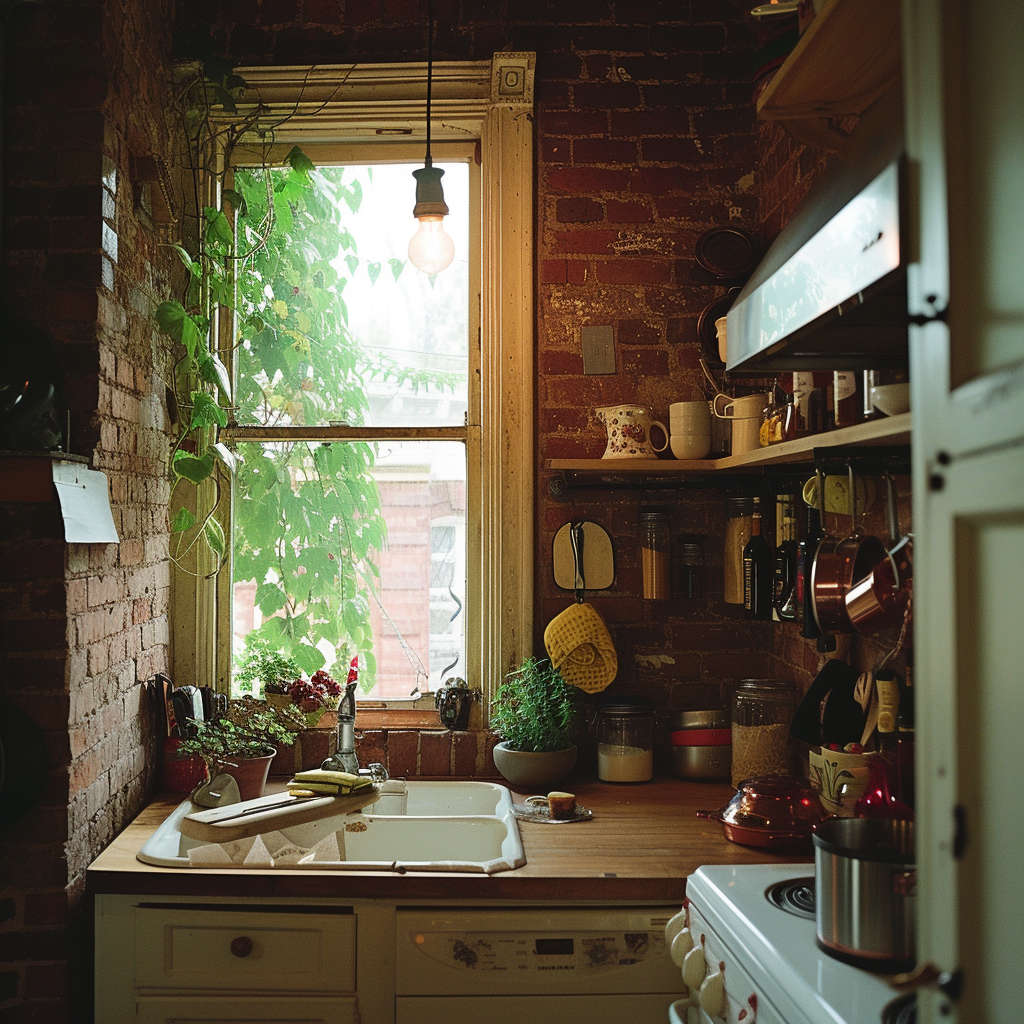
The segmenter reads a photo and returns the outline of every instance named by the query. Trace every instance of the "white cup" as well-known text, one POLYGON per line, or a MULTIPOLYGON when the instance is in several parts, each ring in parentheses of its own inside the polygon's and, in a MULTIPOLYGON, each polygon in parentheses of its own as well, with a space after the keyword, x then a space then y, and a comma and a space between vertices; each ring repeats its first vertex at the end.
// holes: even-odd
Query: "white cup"
POLYGON ((756 450, 760 447, 759 432, 764 410, 768 403, 768 396, 763 392, 737 399, 721 393, 715 397, 712 407, 715 417, 732 420, 732 436, 731 455, 737 455, 756 450))
POLYGON ((705 458, 711 450, 711 437, 710 432, 705 434, 698 433, 672 434, 670 441, 671 451, 676 458, 682 460, 696 460, 705 458))
POLYGON ((669 426, 671 435, 692 433, 711 434, 711 420, 709 406, 706 400, 672 403, 669 408, 669 426))

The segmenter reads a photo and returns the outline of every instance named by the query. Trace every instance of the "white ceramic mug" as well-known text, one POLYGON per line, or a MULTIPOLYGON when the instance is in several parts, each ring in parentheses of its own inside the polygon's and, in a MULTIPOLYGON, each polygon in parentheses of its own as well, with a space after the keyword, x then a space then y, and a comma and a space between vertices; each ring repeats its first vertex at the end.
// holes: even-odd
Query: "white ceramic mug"
POLYGON ((736 399, 719 392, 712 405, 712 411, 717 418, 732 420, 732 438, 731 455, 737 455, 756 450, 760 447, 759 431, 765 409, 769 403, 768 397, 764 392, 736 399))
POLYGON ((606 427, 608 441, 602 458, 607 459, 640 458, 653 458, 659 452, 665 450, 669 443, 669 431, 661 422, 654 419, 652 410, 645 406, 625 404, 598 408, 594 413, 606 427), (663 436, 661 446, 657 448, 651 439, 650 432, 652 427, 658 428, 663 436))
POLYGON ((706 400, 673 403, 669 408, 669 424, 672 435, 695 434, 707 434, 710 438, 711 428, 711 419, 709 406, 706 400))

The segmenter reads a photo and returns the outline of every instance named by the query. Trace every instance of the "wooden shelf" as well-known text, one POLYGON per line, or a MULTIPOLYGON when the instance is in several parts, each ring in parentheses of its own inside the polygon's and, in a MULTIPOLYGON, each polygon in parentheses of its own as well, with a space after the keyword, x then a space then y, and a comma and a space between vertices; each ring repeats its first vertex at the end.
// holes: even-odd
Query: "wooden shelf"
POLYGON ((860 114, 899 79, 901 68, 901 5, 893 0, 830 0, 816 16, 758 99, 757 114, 762 120, 818 119, 860 114))
POLYGON ((909 446, 911 438, 911 416, 910 412, 774 445, 748 453, 720 459, 689 460, 661 459, 550 459, 545 461, 545 470, 619 477, 681 476, 688 474, 714 475, 720 473, 739 473, 788 464, 811 464, 815 448, 909 446))

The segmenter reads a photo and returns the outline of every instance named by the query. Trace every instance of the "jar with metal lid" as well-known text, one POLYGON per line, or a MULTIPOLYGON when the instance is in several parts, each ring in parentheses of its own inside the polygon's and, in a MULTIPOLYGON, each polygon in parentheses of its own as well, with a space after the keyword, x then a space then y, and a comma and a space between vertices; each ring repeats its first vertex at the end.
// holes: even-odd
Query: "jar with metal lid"
POLYGON ((597 732, 598 776, 600 780, 614 782, 642 782, 653 778, 653 747, 655 711, 649 703, 641 699, 604 702, 597 710, 597 732))
POLYGON ((789 736, 792 721, 797 705, 797 696, 794 687, 787 681, 771 679, 747 679, 741 681, 733 697, 732 710, 732 748, 731 781, 736 788, 745 779, 760 776, 790 774, 794 765, 789 736))
POLYGON ((731 778, 731 726, 729 713, 726 709, 678 711, 672 716, 670 736, 673 770, 676 777, 700 780, 722 780, 731 778))

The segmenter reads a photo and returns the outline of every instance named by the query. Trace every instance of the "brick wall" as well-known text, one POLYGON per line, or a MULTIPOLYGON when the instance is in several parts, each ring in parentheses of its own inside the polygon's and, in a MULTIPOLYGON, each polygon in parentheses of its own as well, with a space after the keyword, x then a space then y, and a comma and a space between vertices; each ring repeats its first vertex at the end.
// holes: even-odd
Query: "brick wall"
POLYGON ((153 784, 157 748, 141 683, 167 663, 166 459, 164 384, 170 360, 150 324, 151 305, 166 294, 169 260, 136 204, 132 159, 166 151, 168 2, 83 1, 13 6, 6 23, 4 198, 4 304, 43 338, 47 349, 34 368, 53 370, 70 420, 70 450, 107 475, 119 545, 66 545, 57 502, 0 504, 0 696, 41 731, 46 760, 45 777, 30 780, 37 797, 23 814, 0 824, 0 1020, 46 1022, 91 1020, 91 911, 84 899, 85 868, 139 810, 153 784))

